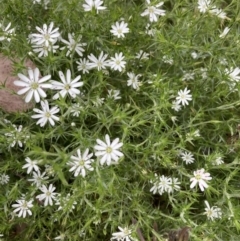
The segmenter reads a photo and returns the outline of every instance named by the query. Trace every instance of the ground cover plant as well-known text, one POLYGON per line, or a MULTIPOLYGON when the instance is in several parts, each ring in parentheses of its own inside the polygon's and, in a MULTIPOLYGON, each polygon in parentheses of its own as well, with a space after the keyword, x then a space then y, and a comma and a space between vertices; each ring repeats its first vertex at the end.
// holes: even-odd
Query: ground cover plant
MULTIPOLYGON (((198 0, 160 1, 156 0, 65 0, 13 0, 0 2, 0 53, 13 60, 16 79, 13 84, 20 89, 14 94, 22 97, 26 103, 31 103, 29 110, 10 113, 0 109, 0 230, 1 240, 65 240, 75 241, 114 240, 120 241, 139 240, 199 241, 238 240, 240 227, 239 188, 239 132, 240 128, 239 95, 240 66, 239 59, 239 2, 235 0, 224 1, 198 0), (35 64, 36 68, 26 68, 23 63, 28 58, 35 64)), ((6 89, 4 81, 0 89, 6 89)))

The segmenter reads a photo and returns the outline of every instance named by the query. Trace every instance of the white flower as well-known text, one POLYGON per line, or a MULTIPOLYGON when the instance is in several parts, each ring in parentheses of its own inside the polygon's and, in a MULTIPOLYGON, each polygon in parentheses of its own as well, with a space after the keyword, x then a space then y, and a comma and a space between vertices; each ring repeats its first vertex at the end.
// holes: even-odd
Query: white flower
POLYGON ((91 100, 93 104, 93 105, 97 107, 102 106, 102 105, 104 102, 105 98, 103 98, 97 97, 96 100, 91 100))
POLYGON ((27 215, 27 214, 31 216, 32 215, 32 211, 30 210, 33 206, 32 201, 33 203, 33 200, 27 201, 23 198, 21 199, 16 201, 17 203, 18 204, 13 204, 12 207, 17 208, 12 212, 17 213, 18 213, 18 217, 23 217, 24 219, 27 215))
MULTIPOLYGON (((69 41, 62 39, 60 40, 67 45, 68 50, 66 54, 66 56, 72 56, 75 50, 77 52, 79 56, 83 56, 83 52, 86 51, 81 47, 88 45, 85 43, 81 43, 80 44, 79 39, 78 37, 76 41, 74 38, 74 34, 68 33, 68 39, 69 41)), ((61 50, 65 49, 65 47, 62 47, 61 50)))
POLYGON ((158 8, 164 4, 164 2, 161 2, 159 3, 155 6, 150 5, 150 0, 146 0, 147 4, 148 5, 146 10, 140 15, 143 16, 149 15, 149 18, 150 22, 157 22, 158 18, 158 16, 164 16, 166 11, 158 8))
POLYGON ((176 121, 178 121, 178 118, 176 116, 172 116, 171 119, 174 124, 176 121))
POLYGON ((26 157, 25 162, 26 160, 27 164, 23 165, 22 169, 28 168, 27 170, 27 174, 28 174, 33 171, 34 168, 35 171, 39 171, 39 167, 37 165, 39 162, 36 160, 32 160, 28 157, 26 157))
POLYGON ((184 76, 182 78, 183 81, 187 80, 185 81, 194 80, 194 74, 195 76, 194 72, 184 72, 184 76))
POLYGON ((175 99, 172 103, 172 107, 171 108, 176 111, 177 111, 177 112, 181 110, 182 107, 175 99))
POLYGON ((207 79, 208 77, 208 72, 207 68, 200 68, 201 74, 203 79, 207 79))
POLYGON ((14 84, 17 86, 24 87, 16 93, 20 94, 18 95, 26 94, 25 101, 26 103, 30 102, 30 101, 34 95, 34 98, 37 103, 40 102, 40 98, 46 98, 47 95, 46 94, 43 90, 43 88, 50 88, 53 86, 52 85, 48 83, 43 83, 51 79, 51 75, 48 75, 41 78, 39 77, 41 76, 38 68, 33 69, 35 70, 29 69, 28 72, 28 77, 20 73, 18 74, 19 80, 14 81, 14 84))
POLYGON ((183 161, 187 164, 195 163, 194 162, 195 160, 193 154, 190 152, 181 152, 181 157, 183 161))
POLYGON ((72 113, 72 116, 77 117, 79 117, 80 111, 82 108, 79 103, 77 103, 73 104, 70 108, 70 113, 72 113))
POLYGON ((191 184, 190 187, 191 189, 195 187, 198 184, 201 191, 204 191, 205 188, 208 188, 208 184, 205 182, 212 179, 212 176, 211 178, 210 173, 206 173, 204 169, 203 168, 201 169, 193 172, 194 175, 195 176, 190 179, 191 184))
POLYGON ((213 14, 222 19, 226 19, 227 17, 225 12, 221 9, 219 9, 215 7, 213 7, 209 12, 213 14))
POLYGON ((154 36, 156 33, 156 29, 151 28, 151 26, 149 23, 147 24, 145 29, 147 30, 144 32, 150 36, 154 36))
POLYGON ((0 177, 0 184, 3 185, 7 184, 8 183, 10 178, 9 179, 9 175, 3 174, 1 174, 0 177))
POLYGON ((99 10, 104 10, 107 8, 103 6, 101 6, 103 3, 103 1, 99 0, 85 0, 86 4, 84 4, 82 5, 84 9, 84 11, 92 11, 93 7, 94 8, 97 10, 97 14, 99 10))
POLYGON ((84 73, 82 74, 89 73, 89 71, 91 68, 89 65, 90 62, 85 58, 83 58, 76 62, 78 65, 77 67, 78 71, 82 71, 84 73))
POLYGON ((48 179, 50 178, 48 176, 44 176, 47 174, 44 172, 41 174, 42 173, 38 170, 37 172, 33 172, 33 176, 32 179, 28 179, 28 181, 33 182, 31 183, 36 185, 36 187, 38 187, 42 186, 43 182, 44 182, 48 179))
POLYGON ((6 134, 4 135, 8 137, 8 141, 10 142, 10 147, 14 147, 17 143, 19 147, 23 147, 23 143, 25 143, 28 138, 29 140, 29 136, 25 134, 22 130, 22 126, 21 124, 18 128, 16 125, 12 125, 12 126, 14 129, 14 130, 8 133, 4 133, 6 134))
POLYGON ((200 136, 200 132, 198 129, 196 130, 192 133, 193 138, 194 137, 200 137, 201 135, 200 136))
POLYGON ((35 197, 41 201, 44 200, 44 206, 53 205, 53 200, 57 199, 56 198, 57 193, 56 193, 53 191, 57 188, 55 187, 51 184, 50 183, 49 187, 48 187, 44 185, 40 187, 40 189, 43 193, 35 197))
POLYGON ((186 137, 186 141, 189 141, 190 142, 196 138, 201 136, 199 130, 196 130, 196 131, 188 133, 187 133, 186 137))
POLYGON ((49 110, 49 105, 47 100, 44 101, 41 101, 41 104, 42 110, 34 108, 33 111, 37 113, 39 113, 30 117, 34 118, 39 119, 36 124, 38 125, 38 124, 42 127, 49 121, 52 126, 56 125, 54 121, 59 121, 59 116, 58 118, 55 114, 59 112, 60 111, 58 107, 56 106, 55 106, 50 109, 49 110))
POLYGON ((204 13, 208 11, 210 7, 211 3, 211 0, 198 0, 198 8, 201 13, 204 13))
POLYGON ((67 196, 62 197, 61 193, 60 195, 59 193, 58 196, 57 196, 55 205, 59 206, 57 210, 58 210, 58 211, 66 208, 70 211, 73 211, 71 210, 75 209, 75 205, 77 205, 77 202, 76 201, 72 201, 71 198, 70 193, 68 193, 67 196))
POLYGON ((74 172, 74 177, 81 175, 83 177, 87 176, 86 175, 86 170, 92 171, 95 169, 90 165, 92 164, 94 160, 90 158, 94 155, 91 153, 89 153, 89 150, 88 147, 82 155, 80 149, 77 150, 77 156, 71 156, 71 161, 68 162, 67 165, 71 166, 70 170, 68 171, 73 172, 74 172))
POLYGON ((128 227, 123 228, 119 226, 118 225, 118 230, 119 228, 120 232, 113 233, 112 236, 111 241, 113 240, 122 241, 131 241, 132 239, 131 235, 132 231, 133 230, 126 228, 128 227))
POLYGON ((46 172, 48 176, 55 176, 55 172, 54 168, 50 165, 44 165, 45 167, 45 172, 46 172))
POLYGON ((219 36, 221 38, 225 38, 225 37, 228 33, 230 30, 230 28, 226 27, 225 27, 223 31, 219 36))
POLYGON ((62 71, 59 71, 59 76, 62 82, 63 83, 56 81, 52 81, 52 89, 56 90, 60 90, 60 92, 54 95, 53 98, 54 100, 59 98, 60 96, 63 98, 68 94, 73 98, 77 97, 75 96, 79 94, 80 94, 80 90, 77 89, 77 88, 82 86, 83 84, 84 83, 79 81, 81 77, 80 75, 75 78, 72 81, 71 75, 71 71, 68 69, 65 77, 62 71))
POLYGON ((207 203, 209 202, 205 200, 204 202, 206 206, 204 214, 207 215, 208 219, 211 219, 211 221, 214 221, 214 219, 217 219, 222 217, 222 214, 221 209, 216 206, 210 207, 209 203, 207 203))
POLYGON ((120 90, 114 90, 110 89, 109 91, 108 89, 108 98, 113 98, 115 100, 121 99, 121 96, 119 96, 120 94, 120 90))
POLYGON ((127 86, 132 86, 132 88, 136 89, 140 89, 139 88, 141 85, 141 81, 140 83, 138 79, 141 75, 140 74, 136 75, 134 73, 130 72, 127 73, 127 74, 129 78, 127 82, 127 86))
POLYGON ((121 23, 117 22, 116 21, 115 25, 110 26, 113 28, 110 31, 113 35, 119 37, 117 38, 122 38, 120 37, 124 38, 125 37, 124 33, 125 34, 129 32, 128 23, 126 23, 123 21, 119 22, 121 23))
POLYGON ((136 55, 136 59, 143 60, 148 60, 149 58, 149 54, 145 52, 142 50, 140 50, 136 55))
POLYGON ((227 74, 229 79, 232 81, 234 81, 239 82, 240 78, 240 76, 238 76, 240 73, 240 68, 236 67, 234 70, 232 66, 230 69, 225 69, 225 73, 227 74))
POLYGON ((37 26, 36 28, 39 33, 34 33, 29 35, 29 38, 32 44, 40 45, 40 46, 44 45, 47 47, 50 45, 54 45, 57 41, 60 34, 58 31, 59 28, 57 28, 53 29, 54 24, 52 21, 49 26, 49 27, 45 24, 43 24, 43 28, 42 29, 37 26))
POLYGON ((164 192, 171 192, 172 190, 171 183, 172 185, 171 179, 169 177, 165 177, 163 174, 162 176, 160 176, 158 183, 158 191, 161 196, 164 192))
POLYGON ((164 55, 162 58, 163 62, 166 63, 170 64, 171 66, 174 62, 174 60, 169 56, 164 55))
POLYGON ((191 56, 193 59, 197 59, 198 58, 198 54, 196 52, 192 52, 191 55, 191 56))
POLYGON ((168 177, 166 177, 163 175, 159 177, 158 177, 156 173, 155 176, 155 181, 151 181, 149 182, 153 183, 153 187, 150 190, 151 193, 152 191, 154 195, 155 194, 158 192, 161 196, 164 192, 168 192, 169 193, 173 191, 173 181, 176 181, 168 177))
POLYGON ((223 159, 224 158, 220 156, 218 157, 214 160, 214 164, 216 165, 220 165, 224 163, 223 159))
POLYGON ((192 95, 188 93, 191 93, 189 92, 191 91, 186 88, 183 90, 178 91, 178 96, 176 98, 177 103, 182 105, 184 106, 190 104, 187 102, 192 100, 192 95))
POLYGON ((11 21, 7 26, 8 27, 4 27, 3 24, 0 23, 0 28, 2 32, 1 34, 0 32, 0 41, 2 41, 6 39, 6 40, 10 42, 11 41, 11 37, 13 34, 15 30, 14 28, 10 29, 11 25, 11 21))
POLYGON ((54 54, 55 52, 56 54, 56 52, 59 47, 58 45, 52 45, 46 46, 43 44, 41 45, 33 45, 32 48, 33 48, 33 52, 38 53, 38 57, 40 58, 43 57, 47 57, 50 52, 54 54))
POLYGON ((228 65, 227 59, 225 58, 219 58, 219 63, 222 65, 228 65))
POLYGON ((108 65, 108 60, 106 60, 108 55, 103 53, 103 51, 102 51, 97 59, 93 54, 92 54, 88 56, 88 58, 91 62, 88 64, 90 68, 97 68, 99 72, 102 69, 106 69, 106 68, 108 65))
POLYGON ((94 148, 96 150, 95 155, 101 157, 100 162, 101 166, 102 165, 105 163, 108 165, 112 164, 114 162, 118 163, 119 158, 123 156, 123 153, 119 151, 119 148, 122 147, 123 143, 119 142, 119 138, 114 139, 112 143, 111 144, 110 138, 108 134, 105 135, 105 140, 106 142, 101 141, 103 140, 98 139, 96 140, 98 145, 95 145, 94 148))
POLYGON ((182 184, 178 181, 178 178, 170 178, 170 184, 171 188, 169 189, 168 193, 175 191, 173 190, 179 191, 180 190, 180 186, 178 185, 182 184))
POLYGON ((115 57, 111 57, 111 58, 108 63, 111 69, 118 70, 119 72, 123 71, 124 67, 125 69, 126 61, 123 61, 125 57, 124 57, 122 52, 119 54, 115 53, 115 57))

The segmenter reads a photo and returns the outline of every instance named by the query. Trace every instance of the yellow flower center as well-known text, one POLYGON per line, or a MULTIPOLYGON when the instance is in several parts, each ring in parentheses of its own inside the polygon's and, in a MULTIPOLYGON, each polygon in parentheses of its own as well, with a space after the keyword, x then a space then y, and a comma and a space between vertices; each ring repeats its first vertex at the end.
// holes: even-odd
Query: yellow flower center
POLYGON ((31 87, 34 91, 35 90, 39 88, 39 84, 37 82, 33 82, 31 85, 31 87))
POLYGON ((106 151, 108 154, 112 153, 112 148, 111 147, 107 147, 106 150, 106 151))

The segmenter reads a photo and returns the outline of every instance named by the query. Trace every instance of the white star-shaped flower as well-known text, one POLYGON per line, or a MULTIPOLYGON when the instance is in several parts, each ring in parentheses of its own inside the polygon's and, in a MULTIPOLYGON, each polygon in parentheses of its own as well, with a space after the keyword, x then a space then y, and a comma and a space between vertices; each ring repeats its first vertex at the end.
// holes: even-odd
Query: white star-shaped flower
POLYGON ((85 4, 82 5, 84 9, 84 11, 93 11, 91 10, 96 9, 97 13, 98 13, 99 10, 104 10, 107 8, 103 6, 101 6, 103 3, 103 1, 99 0, 85 0, 85 4))
POLYGON ((42 127, 49 121, 52 126, 56 125, 54 121, 59 121, 59 116, 58 118, 55 114, 59 112, 60 111, 58 107, 56 106, 55 106, 50 109, 49 108, 49 104, 47 100, 43 101, 41 101, 42 110, 34 108, 33 111, 37 113, 39 113, 31 117, 35 119, 39 119, 36 124, 38 125, 38 124, 42 127))
POLYGON ((57 199, 56 198, 57 193, 53 191, 57 188, 55 187, 51 184, 50 184, 48 188, 46 185, 43 185, 40 189, 42 192, 42 194, 36 196, 36 198, 40 200, 40 201, 44 200, 44 206, 48 206, 48 205, 52 206, 53 204, 53 200, 57 199))
POLYGON ((108 165, 112 164, 113 162, 117 163, 119 159, 119 158, 123 156, 123 153, 118 150, 122 147, 123 143, 119 142, 119 138, 114 139, 111 143, 110 138, 108 134, 106 134, 105 137, 105 142, 99 139, 97 139, 97 144, 99 145, 95 145, 94 149, 96 150, 95 155, 101 157, 100 162, 101 166, 102 165, 105 163, 108 165))
POLYGON ((166 11, 158 8, 164 4, 164 2, 161 2, 156 5, 155 6, 151 5, 150 0, 146 0, 147 4, 147 8, 141 15, 141 16, 145 16, 149 15, 149 18, 150 22, 157 22, 158 20, 158 16, 164 16, 166 11))
POLYGON ((113 25, 111 26, 112 28, 110 31, 113 35, 118 37, 119 38, 124 38, 125 36, 124 34, 129 32, 128 23, 126 23, 123 21, 119 22, 117 22, 113 25))
POLYGON ((74 177, 80 175, 83 177, 87 176, 86 175, 86 170, 93 171, 94 169, 91 165, 94 160, 90 158, 94 155, 91 153, 89 153, 89 150, 88 147, 82 155, 80 149, 77 150, 77 156, 71 156, 71 162, 70 160, 67 164, 71 167, 69 171, 72 172, 74 172, 74 177))
POLYGON ((208 185, 206 181, 210 180, 213 178, 210 175, 210 173, 206 173, 204 169, 203 168, 201 169, 193 172, 194 175, 195 176, 190 179, 191 184, 190 187, 191 189, 195 187, 198 183, 198 185, 201 191, 204 191, 205 188, 208 188, 208 185))
POLYGON ((16 201, 17 203, 18 204, 13 204, 12 207, 16 208, 12 211, 15 213, 18 213, 18 217, 22 217, 24 218, 28 215, 32 216, 32 211, 30 210, 33 206, 32 201, 33 203, 33 200, 27 201, 23 198, 21 199, 16 201))
POLYGON ((99 71, 103 69, 107 69, 106 68, 108 65, 107 54, 103 54, 105 53, 102 51, 97 59, 93 54, 90 54, 88 57, 88 59, 92 62, 89 62, 88 66, 91 68, 97 68, 98 70, 99 71))
POLYGON ((120 54, 115 53, 115 57, 111 57, 111 58, 108 63, 111 69, 118 70, 120 72, 122 72, 125 67, 126 63, 126 61, 124 61, 125 56, 124 58, 122 51, 120 54))
POLYGON ((176 98, 177 104, 180 104, 184 106, 189 104, 188 102, 192 100, 192 95, 188 93, 191 93, 189 92, 191 91, 186 88, 183 90, 178 91, 178 96, 176 98))
POLYGON ((59 28, 57 28, 53 29, 54 24, 52 21, 48 27, 47 24, 43 24, 43 28, 41 30, 41 28, 37 26, 36 28, 39 33, 34 33, 29 35, 29 38, 32 44, 40 45, 44 45, 47 47, 50 45, 54 45, 57 41, 57 40, 60 35, 59 31, 58 33, 59 28))
POLYGON ((49 80, 50 80, 51 76, 52 75, 43 76, 45 77, 40 78, 40 73, 38 68, 33 69, 35 70, 29 69, 28 72, 28 76, 26 76, 20 73, 18 74, 19 80, 14 81, 14 84, 17 86, 24 87, 16 93, 20 94, 18 95, 26 94, 25 101, 26 103, 30 102, 30 101, 34 95, 34 98, 37 103, 40 102, 40 98, 46 98, 47 95, 46 94, 43 89, 46 88, 50 88, 53 86, 49 83, 44 83, 49 80))
POLYGON ((74 98, 80 94, 80 90, 77 89, 77 88, 82 86, 83 84, 84 83, 79 81, 81 77, 80 75, 75 78, 72 81, 71 75, 71 71, 68 69, 65 77, 62 71, 59 71, 59 76, 62 82, 54 81, 52 81, 52 89, 55 90, 60 90, 60 92, 54 95, 53 98, 54 100, 59 98, 60 96, 64 98, 68 93, 72 98, 74 98))

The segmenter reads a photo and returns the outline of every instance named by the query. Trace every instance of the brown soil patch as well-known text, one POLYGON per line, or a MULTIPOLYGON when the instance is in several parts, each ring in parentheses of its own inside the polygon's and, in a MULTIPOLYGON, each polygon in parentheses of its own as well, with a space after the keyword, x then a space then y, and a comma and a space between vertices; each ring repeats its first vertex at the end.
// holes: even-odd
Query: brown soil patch
MULTIPOLYGON (((23 96, 21 96, 17 95, 17 91, 22 88, 21 87, 15 86, 13 82, 19 78, 17 76, 13 76, 13 62, 8 58, 0 54, 0 85, 1 85, 5 83, 5 86, 3 90, 1 86, 0 93, 0 108, 7 112, 14 112, 25 111, 33 106, 32 102, 28 104, 24 102, 23 96)), ((27 67, 31 68, 35 68, 36 67, 32 61, 28 60, 25 63, 26 69, 27 67)))

